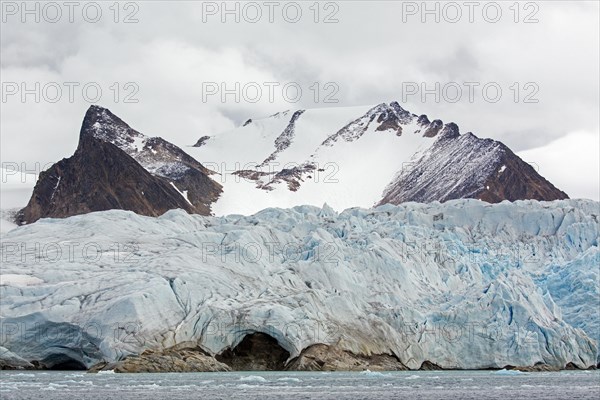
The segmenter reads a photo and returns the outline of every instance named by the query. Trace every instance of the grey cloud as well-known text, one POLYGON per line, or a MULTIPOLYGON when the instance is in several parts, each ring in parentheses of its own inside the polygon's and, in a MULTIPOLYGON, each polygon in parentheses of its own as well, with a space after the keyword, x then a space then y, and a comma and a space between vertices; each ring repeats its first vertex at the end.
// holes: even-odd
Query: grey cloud
MULTIPOLYGON (((599 7, 597 2, 558 4, 554 2, 540 2, 539 24, 513 24, 509 16, 500 23, 421 23, 417 17, 402 23, 401 2, 339 2, 338 24, 314 24, 309 13, 299 24, 284 23, 280 18, 276 23, 222 23, 217 19, 202 23, 200 2, 141 2, 137 24, 115 24, 105 20, 97 24, 1 24, 2 81, 100 81, 106 93, 101 102, 138 129, 152 135, 161 135, 184 144, 192 143, 201 135, 214 133, 238 125, 247 119, 268 115, 284 109, 363 105, 402 99, 403 84, 407 82, 445 83, 455 81, 499 82, 504 90, 502 101, 493 104, 479 99, 470 104, 464 95, 457 103, 409 98, 405 105, 411 112, 458 123, 462 130, 503 141, 516 151, 541 147, 573 131, 598 132, 599 108, 598 87, 599 7), (299 103, 291 104, 281 100, 232 103, 212 98, 206 103, 202 101, 202 83, 210 81, 246 82, 268 80, 299 82, 306 92, 299 103), (333 81, 339 85, 338 104, 315 103, 307 87, 316 81, 333 81), (138 105, 113 102, 108 87, 116 82, 132 82, 139 84, 138 105), (514 103, 509 87, 516 81, 522 83, 533 81, 539 85, 539 104, 514 103)), ((2 105, 2 159, 55 161, 73 151, 83 113, 90 104, 79 98, 73 103, 23 104, 12 99, 2 105)))

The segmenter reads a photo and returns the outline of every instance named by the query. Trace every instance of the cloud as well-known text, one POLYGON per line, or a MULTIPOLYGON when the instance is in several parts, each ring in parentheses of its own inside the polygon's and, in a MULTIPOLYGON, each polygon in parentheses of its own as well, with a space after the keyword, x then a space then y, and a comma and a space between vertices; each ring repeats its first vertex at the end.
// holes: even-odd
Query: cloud
POLYGON ((572 198, 585 198, 600 201, 600 136, 596 132, 577 131, 570 133, 563 137, 538 148, 527 150, 517 154, 524 160, 535 165, 539 168, 539 173, 548 179, 556 186, 565 191, 572 198))
MULTIPOLYGON (((106 2, 101 22, 32 23, 11 19, 1 25, 2 81, 35 83, 98 82, 104 91, 99 103, 110 108, 137 129, 150 135, 160 135, 183 146, 195 142, 198 137, 232 128, 249 118, 263 116, 287 109, 363 105, 404 99, 406 108, 415 113, 458 123, 463 131, 503 141, 515 151, 541 148, 574 131, 598 132, 600 101, 598 96, 599 42, 598 2, 560 4, 539 2, 538 24, 514 23, 508 3, 503 3, 503 20, 494 24, 484 21, 479 13, 472 24, 464 18, 458 23, 422 21, 419 14, 403 21, 403 2, 355 2, 338 2, 337 23, 321 23, 331 10, 320 9, 319 24, 305 2, 300 23, 286 23, 278 10, 273 23, 223 22, 218 14, 204 23, 201 2, 139 2, 138 24, 114 23, 106 2), (296 81, 304 93, 297 103, 286 101, 278 87, 274 101, 269 101, 266 86, 258 102, 234 101, 229 96, 224 104, 217 95, 203 101, 203 84, 210 82, 236 84, 278 82, 281 86, 296 81), (403 96, 406 83, 426 84, 426 88, 458 83, 464 90, 458 102, 418 95, 403 96), (499 84, 503 91, 501 100, 495 103, 484 100, 481 87, 490 82, 499 84), (323 103, 326 82, 337 84, 336 103, 323 103), (130 92, 123 87, 128 81, 137 84, 136 103, 123 103, 123 97, 130 92), (464 82, 479 82, 474 101, 470 103, 464 82), (317 101, 311 88, 316 82, 320 91, 317 101), (523 103, 525 96, 532 95, 538 103, 523 103), (111 88, 116 82, 119 90, 118 102, 111 88), (533 91, 524 87, 527 82, 536 83, 533 91), (514 100, 516 86, 520 99, 514 100)), ((75 147, 82 116, 90 103, 78 92, 73 102, 21 102, 16 95, 1 104, 1 156, 3 160, 48 163, 70 155, 75 147)), ((569 155, 559 162, 574 165, 569 155)))

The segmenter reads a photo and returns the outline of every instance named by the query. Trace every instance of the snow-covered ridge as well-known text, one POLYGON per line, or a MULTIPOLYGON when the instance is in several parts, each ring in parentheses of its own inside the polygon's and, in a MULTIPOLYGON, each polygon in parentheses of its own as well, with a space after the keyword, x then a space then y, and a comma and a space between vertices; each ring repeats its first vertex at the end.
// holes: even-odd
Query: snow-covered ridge
POLYGON ((419 368, 425 360, 447 368, 479 368, 547 364, 563 368, 569 362, 583 368, 596 364, 598 355, 598 311, 600 253, 598 247, 600 203, 575 199, 551 202, 522 201, 492 205, 477 200, 458 200, 445 203, 388 205, 372 209, 349 209, 339 214, 328 207, 301 206, 290 209, 267 209, 251 216, 204 217, 174 210, 154 219, 123 211, 105 211, 62 219, 45 219, 2 235, 3 273, 10 276, 0 285, 2 346, 23 359, 56 362, 72 359, 89 366, 100 360, 114 360, 147 348, 163 348, 192 340, 215 354, 240 342, 250 332, 264 332, 275 338, 293 357, 312 343, 334 344, 358 354, 394 354, 409 368, 419 368), (38 256, 21 254, 22 244, 28 249, 40 249, 38 256))
POLYGON ((191 138, 190 143, 197 143, 185 150, 159 137, 148 137, 135 130, 105 108, 91 105, 84 117, 76 159, 70 158, 53 165, 51 172, 42 175, 29 204, 17 214, 18 224, 30 223, 42 217, 64 217, 94 210, 119 209, 134 210, 144 215, 158 215, 166 209, 181 208, 204 215, 251 214, 266 208, 329 204, 338 211, 351 207, 370 207, 380 204, 398 204, 409 201, 429 202, 463 198, 475 198, 494 203, 504 200, 534 199, 549 200, 568 198, 567 194, 556 188, 500 142, 479 138, 470 133, 460 135, 458 125, 411 113, 394 101, 367 107, 349 107, 285 111, 263 119, 249 120, 240 128, 209 137, 191 138), (88 176, 108 177, 100 171, 115 166, 104 156, 98 156, 93 166, 85 161, 95 157, 101 146, 83 144, 107 143, 112 157, 127 165, 131 156, 144 172, 132 165, 111 170, 106 183, 100 185, 98 179, 82 180, 81 169, 86 167, 88 176), (117 175, 123 183, 118 183, 123 189, 112 188, 117 175), (135 185, 145 180, 144 191, 135 185), (186 203, 181 203, 180 194, 185 192, 186 203), (147 171, 151 176, 142 178, 147 171))
POLYGON ((224 186, 224 192, 212 209, 217 216, 235 213, 250 214, 268 207, 289 207, 308 204, 317 206, 326 202, 338 211, 351 207, 367 207, 387 203, 397 204, 407 201, 430 202, 461 198, 477 198, 492 202, 523 199, 553 200, 569 197, 540 176, 500 142, 480 138, 469 132, 461 135, 456 124, 411 113, 394 101, 373 106, 299 110, 278 113, 266 118, 249 120, 239 128, 212 136, 202 142, 202 146, 190 148, 189 153, 200 162, 216 172, 212 177, 224 186), (503 165, 505 174, 496 174, 503 165))
MULTIPOLYGON (((338 140, 343 140, 347 142, 355 141, 368 131, 370 124, 377 118, 376 123, 381 124, 376 127, 375 131, 385 131, 390 130, 396 132, 397 137, 402 135, 402 125, 409 125, 417 116, 406 111, 397 102, 393 102, 388 105, 384 103, 378 105, 372 108, 364 115, 348 124, 334 134, 329 137, 321 144, 325 146, 332 146, 338 140)), ((412 133, 419 133, 421 129, 418 129, 412 133)))
POLYGON ((367 106, 301 110, 278 113, 266 118, 250 120, 239 128, 213 136, 201 146, 187 150, 199 162, 220 174, 212 177, 224 186, 224 192, 212 209, 217 216, 235 213, 250 214, 268 207, 289 207, 306 204, 320 205, 326 202, 337 210, 355 206, 369 207, 381 200, 383 189, 410 158, 429 147, 436 139, 423 136, 428 125, 414 115, 402 109, 396 102, 367 106))

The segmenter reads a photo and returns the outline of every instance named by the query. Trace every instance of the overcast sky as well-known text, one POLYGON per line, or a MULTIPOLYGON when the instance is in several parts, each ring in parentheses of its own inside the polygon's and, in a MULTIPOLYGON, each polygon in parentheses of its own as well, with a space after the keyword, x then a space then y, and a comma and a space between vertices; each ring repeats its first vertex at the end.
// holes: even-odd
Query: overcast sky
POLYGON ((31 13, 24 13, 20 2, 3 2, 1 33, 1 162, 22 163, 29 169, 70 156, 76 147, 81 120, 95 96, 94 86, 100 87, 103 95, 95 102, 109 108, 136 129, 151 136, 161 136, 180 145, 192 144, 200 137, 233 128, 249 118, 265 116, 286 109, 364 105, 398 100, 408 111, 459 124, 461 131, 502 141, 570 196, 599 199, 599 103, 599 2, 522 2, 515 8, 512 2, 478 2, 472 9, 462 3, 427 3, 432 13, 424 13, 421 2, 371 1, 275 3, 270 6, 261 1, 251 4, 228 2, 229 9, 238 8, 239 14, 224 14, 221 3, 148 1, 120 3, 118 16, 112 2, 100 4, 102 15, 97 18, 95 6, 83 2, 71 10, 58 1, 60 18, 56 8, 29 3, 31 13), (236 82, 250 90, 236 102, 232 93, 223 102, 220 95, 207 92, 223 81, 232 90, 236 82), (21 98, 23 87, 35 91, 35 82, 40 84, 39 103, 32 92, 21 98), (275 98, 271 100, 266 82, 271 82, 275 98), (442 98, 435 101, 436 82, 442 98), (56 99, 56 86, 62 88, 62 96, 56 99), (302 96, 294 96, 296 87, 302 88, 302 96), (68 85, 74 85, 73 96, 70 100, 68 85), (81 88, 89 83, 86 99, 81 88), (288 84, 287 100, 281 87, 288 84), (433 91, 423 98, 423 88, 433 91))

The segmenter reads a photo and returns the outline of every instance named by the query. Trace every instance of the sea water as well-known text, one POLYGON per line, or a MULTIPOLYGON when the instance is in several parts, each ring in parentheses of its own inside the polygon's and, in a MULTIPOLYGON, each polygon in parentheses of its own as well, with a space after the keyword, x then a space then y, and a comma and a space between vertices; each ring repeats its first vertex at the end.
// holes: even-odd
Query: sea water
POLYGON ((212 399, 369 399, 377 400, 390 399, 525 399, 529 400, 542 399, 600 399, 600 371, 575 371, 524 373, 513 371, 452 371, 360 372, 258 372, 119 374, 110 372, 92 374, 76 371, 0 371, 0 399, 43 399, 47 400, 88 399, 189 399, 193 398, 212 399))

